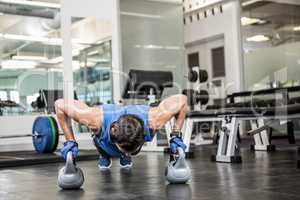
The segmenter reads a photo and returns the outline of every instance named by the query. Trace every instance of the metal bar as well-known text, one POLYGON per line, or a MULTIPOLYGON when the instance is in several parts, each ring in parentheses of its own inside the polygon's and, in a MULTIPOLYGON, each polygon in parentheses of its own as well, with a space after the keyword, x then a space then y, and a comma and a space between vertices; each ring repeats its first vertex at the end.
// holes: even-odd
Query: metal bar
POLYGON ((239 122, 237 118, 233 118, 232 117, 230 125, 229 123, 228 126, 230 130, 228 139, 227 148, 226 156, 230 157, 231 156, 235 156, 235 151, 237 139, 237 131, 239 122))
MULTIPOLYGON (((268 134, 267 129, 263 130, 262 130, 260 134, 263 145, 268 146, 270 145, 269 137, 268 134)), ((264 120, 262 119, 258 119, 258 126, 264 126, 269 124, 265 124, 264 120)))
MULTIPOLYGON (((38 135, 32 134, 25 134, 23 135, 12 135, 0 136, 0 139, 5 139, 14 138, 29 137, 33 137, 38 135)), ((65 135, 63 133, 59 133, 58 135, 65 135)))
POLYGON ((186 144, 187 148, 186 147, 186 152, 189 152, 190 148, 190 144, 193 128, 194 121, 191 119, 187 119, 185 123, 185 127, 183 139, 184 144, 186 144))
POLYGON ((255 143, 255 147, 257 145, 262 145, 262 139, 261 141, 260 131, 258 127, 257 120, 251 120, 251 128, 254 130, 249 132, 251 133, 248 132, 249 135, 253 135, 255 143))

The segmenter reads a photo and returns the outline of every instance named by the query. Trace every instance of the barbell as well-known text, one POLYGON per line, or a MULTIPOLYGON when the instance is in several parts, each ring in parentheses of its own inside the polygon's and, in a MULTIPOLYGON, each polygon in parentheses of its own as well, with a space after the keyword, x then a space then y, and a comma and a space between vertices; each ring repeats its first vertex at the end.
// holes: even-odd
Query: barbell
POLYGON ((60 134, 59 131, 57 123, 54 117, 50 116, 38 116, 34 121, 32 128, 32 134, 16 135, 0 136, 0 139, 16 138, 21 137, 32 137, 32 140, 34 148, 38 153, 53 153, 57 148, 59 139, 59 135, 60 135, 64 135, 62 133, 60 134))

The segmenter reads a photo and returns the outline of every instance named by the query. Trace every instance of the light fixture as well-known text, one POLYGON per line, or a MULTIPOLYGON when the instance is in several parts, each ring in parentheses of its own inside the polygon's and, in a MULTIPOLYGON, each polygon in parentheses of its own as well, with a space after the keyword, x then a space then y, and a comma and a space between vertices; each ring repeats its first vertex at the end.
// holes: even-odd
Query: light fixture
POLYGON ((18 55, 11 57, 15 60, 25 60, 40 61, 46 61, 47 59, 46 57, 42 56, 29 56, 21 55, 23 56, 19 55, 18 55))
POLYGON ((258 2, 261 2, 261 0, 249 0, 242 3, 242 5, 243 7, 248 6, 254 4, 258 2))
POLYGON ((42 60, 42 63, 51 64, 58 64, 62 62, 63 61, 63 57, 62 56, 58 56, 58 57, 50 59, 44 60, 42 60))
POLYGON ((20 0, 19 0, 0 0, 1 3, 13 4, 22 5, 27 5, 37 7, 52 8, 56 9, 60 9, 61 7, 61 5, 56 3, 43 2, 37 1, 20 0))
POLYGON ((106 63, 110 62, 110 59, 102 58, 88 58, 88 60, 87 65, 90 66, 91 65, 95 65, 97 63, 106 63))
POLYGON ((2 34, 2 36, 4 39, 13 40, 25 41, 40 42, 44 42, 48 41, 48 38, 42 37, 30 36, 24 35, 8 34, 2 34))
POLYGON ((49 71, 54 72, 62 72, 63 71, 62 67, 60 68, 56 67, 58 68, 50 68, 49 71))
POLYGON ((100 52, 98 50, 95 50, 90 52, 86 55, 88 55, 90 56, 98 54, 100 52))
MULTIPOLYGON (((62 45, 63 41, 62 38, 58 38, 42 37, 27 35, 8 34, 0 33, 0 38, 3 38, 9 40, 13 40, 29 42, 39 42, 44 44, 58 46, 62 45)), ((77 46, 80 46, 82 49, 90 45, 92 45, 92 43, 84 43, 80 42, 80 39, 76 38, 75 38, 71 40, 72 45, 81 44, 77 46)))
POLYGON ((86 63, 84 62, 80 62, 80 67, 84 67, 87 66, 88 67, 93 66, 97 63, 93 61, 87 61, 86 63))
POLYGON ((300 31, 300 26, 297 26, 292 29, 295 31, 300 31))
POLYGON ((47 38, 49 39, 45 42, 44 43, 44 44, 53 45, 58 45, 56 46, 62 45, 62 39, 60 38, 47 38))
POLYGON ((37 63, 33 61, 27 61, 11 60, 4 60, 6 61, 2 61, 1 66, 2 69, 31 69, 37 66, 37 63))
POLYGON ((256 24, 262 24, 266 23, 266 21, 258 18, 243 17, 242 16, 241 21, 242 26, 244 26, 256 24))
POLYGON ((155 45, 144 45, 144 49, 163 49, 163 46, 155 45))
POLYGON ((251 37, 250 37, 246 39, 248 42, 263 42, 271 40, 270 39, 270 37, 263 35, 256 35, 251 37))
POLYGON ((163 17, 159 15, 153 15, 141 13, 129 12, 121 12, 120 14, 122 15, 136 17, 146 18, 159 19, 163 17))
POLYGON ((178 46, 165 46, 164 48, 167 50, 180 50, 180 47, 178 46))

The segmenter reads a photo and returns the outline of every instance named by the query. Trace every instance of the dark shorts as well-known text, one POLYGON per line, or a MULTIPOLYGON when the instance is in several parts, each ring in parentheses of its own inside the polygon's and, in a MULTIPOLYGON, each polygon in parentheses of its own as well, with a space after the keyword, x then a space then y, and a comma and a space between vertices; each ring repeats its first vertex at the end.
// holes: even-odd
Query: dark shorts
POLYGON ((95 146, 101 157, 111 158, 110 157, 110 155, 109 155, 102 149, 100 145, 98 145, 98 140, 100 136, 98 135, 93 134, 92 136, 93 140, 93 142, 95 146))

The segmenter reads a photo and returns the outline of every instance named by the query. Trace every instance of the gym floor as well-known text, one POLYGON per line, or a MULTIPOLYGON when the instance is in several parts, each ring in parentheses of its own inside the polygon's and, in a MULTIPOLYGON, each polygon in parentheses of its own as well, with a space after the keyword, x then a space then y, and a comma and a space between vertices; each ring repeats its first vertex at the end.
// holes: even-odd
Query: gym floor
POLYGON ((297 151, 293 148, 284 148, 272 153, 260 152, 250 152, 247 148, 242 148, 243 164, 226 164, 210 162, 210 155, 215 151, 210 145, 196 150, 196 158, 188 160, 193 174, 192 180, 186 185, 169 185, 165 182, 164 173, 167 157, 160 153, 142 153, 134 159, 134 168, 130 171, 123 171, 119 169, 118 160, 114 160, 112 168, 106 172, 100 172, 96 165, 96 161, 86 161, 78 163, 85 173, 85 182, 82 190, 74 191, 63 191, 58 188, 57 183, 57 173, 62 164, 39 165, 18 168, 0 169, 0 199, 26 200, 66 199, 111 200, 135 199, 139 200, 176 199, 180 200, 189 199, 206 200, 210 199, 217 200, 242 200, 252 199, 293 200, 299 198, 300 178, 300 169, 296 169, 297 151))

